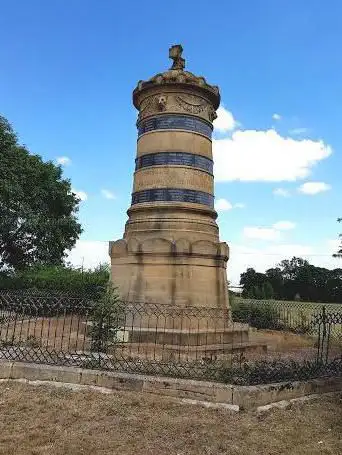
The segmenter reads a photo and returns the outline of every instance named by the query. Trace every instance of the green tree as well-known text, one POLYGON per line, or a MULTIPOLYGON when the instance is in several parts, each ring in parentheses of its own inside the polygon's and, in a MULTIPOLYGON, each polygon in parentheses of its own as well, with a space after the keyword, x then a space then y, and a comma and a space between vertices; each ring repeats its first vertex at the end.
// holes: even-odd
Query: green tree
POLYGON ((253 295, 256 298, 263 298, 262 288, 263 284, 268 280, 265 274, 257 272, 252 268, 248 268, 245 272, 241 274, 240 279, 240 284, 243 288, 242 296, 252 298, 253 295))
POLYGON ((76 218, 79 200, 72 191, 70 181, 62 178, 62 169, 51 162, 44 162, 40 156, 30 154, 26 147, 19 144, 18 139, 11 126, 5 118, 0 116, 0 264, 0 270, 14 269, 19 270, 34 264, 50 264, 57 265, 62 263, 65 256, 65 252, 73 247, 81 232, 81 227, 76 218))
POLYGON ((298 273, 301 268, 309 265, 308 261, 301 258, 295 257, 294 257, 290 260, 283 260, 279 265, 280 268, 284 279, 291 280, 295 279, 297 277, 298 273))
POLYGON ((258 286, 254 286, 253 291, 256 300, 261 300, 265 298, 263 291, 263 287, 258 286))
POLYGON ((274 293, 273 288, 270 282, 269 283, 268 281, 264 283, 262 288, 263 290, 263 295, 265 299, 271 299, 274 297, 274 293))
POLYGON ((296 296, 300 296, 300 299, 304 301, 321 302, 331 302, 342 303, 342 269, 329 270, 325 268, 314 266, 307 261, 301 258, 294 257, 290 260, 284 260, 276 267, 267 270, 265 274, 258 273, 252 268, 248 268, 241 276, 240 282, 243 287, 243 291, 242 296, 246 298, 266 299, 273 298, 288 300, 294 300, 296 296))
POLYGON ((279 267, 274 267, 276 268, 271 268, 266 271, 266 276, 273 289, 273 297, 278 299, 282 299, 283 298, 284 290, 284 281, 281 270, 279 267))
MULTIPOLYGON (((338 250, 333 256, 336 257, 342 257, 342 239, 338 250)), ((342 222, 342 218, 338 218, 337 222, 342 222)), ((339 237, 342 238, 342 234, 339 234, 339 237)))

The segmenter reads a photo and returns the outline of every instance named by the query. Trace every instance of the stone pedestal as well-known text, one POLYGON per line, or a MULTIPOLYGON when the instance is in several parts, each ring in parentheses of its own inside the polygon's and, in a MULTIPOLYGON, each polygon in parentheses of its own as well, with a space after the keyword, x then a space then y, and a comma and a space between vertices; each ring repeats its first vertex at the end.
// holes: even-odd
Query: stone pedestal
POLYGON ((118 287, 124 301, 154 303, 176 306, 193 306, 229 309, 226 269, 229 253, 227 244, 219 241, 219 232, 216 222, 217 214, 214 209, 214 190, 212 144, 212 122, 215 118, 220 99, 218 87, 209 85, 203 77, 199 77, 185 70, 180 46, 170 48, 170 56, 175 62, 170 70, 156 75, 147 81, 140 81, 133 93, 133 102, 139 113, 137 124, 138 133, 136 163, 133 183, 132 200, 123 238, 110 243, 112 280, 118 287))

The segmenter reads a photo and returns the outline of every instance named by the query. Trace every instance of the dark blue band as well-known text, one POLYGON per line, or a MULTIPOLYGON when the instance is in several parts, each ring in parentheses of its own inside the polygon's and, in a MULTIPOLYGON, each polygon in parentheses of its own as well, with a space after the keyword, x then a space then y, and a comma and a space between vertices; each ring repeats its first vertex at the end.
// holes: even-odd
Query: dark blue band
POLYGON ((160 115, 141 121, 138 125, 138 136, 150 131, 159 130, 179 129, 184 130, 200 133, 211 139, 212 131, 212 126, 196 117, 185 115, 160 115))
POLYGON ((135 170, 146 167, 164 165, 174 165, 189 166, 203 170, 212 174, 213 172, 213 161, 210 159, 202 156, 184 152, 159 152, 157 153, 149 154, 139 157, 135 159, 136 165, 135 170))
POLYGON ((183 202, 201 204, 206 205, 212 207, 214 206, 214 196, 210 194, 205 192, 187 189, 161 188, 163 189, 150 189, 136 192, 132 194, 132 205, 140 203, 155 202, 183 202))

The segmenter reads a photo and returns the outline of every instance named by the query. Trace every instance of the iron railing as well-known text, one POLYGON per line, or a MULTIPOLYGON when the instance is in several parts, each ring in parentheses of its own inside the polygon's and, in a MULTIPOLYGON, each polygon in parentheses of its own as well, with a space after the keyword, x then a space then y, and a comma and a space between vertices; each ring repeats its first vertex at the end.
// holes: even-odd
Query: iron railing
POLYGON ((73 366, 158 375, 200 379, 207 379, 244 384, 278 381, 342 374, 342 305, 328 306, 266 301, 239 300, 232 303, 232 310, 200 307, 179 307, 156 304, 136 303, 117 303, 107 306, 96 301, 53 294, 42 294, 19 292, 0 292, 0 359, 73 366))

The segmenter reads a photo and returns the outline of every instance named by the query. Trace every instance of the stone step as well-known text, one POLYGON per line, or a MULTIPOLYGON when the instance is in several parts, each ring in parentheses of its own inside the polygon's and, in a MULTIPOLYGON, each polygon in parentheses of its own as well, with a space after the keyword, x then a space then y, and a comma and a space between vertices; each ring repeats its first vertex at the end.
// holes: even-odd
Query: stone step
POLYGON ((249 330, 248 326, 241 326, 237 327, 233 326, 222 329, 208 329, 190 330, 154 328, 134 328, 125 329, 122 339, 126 342, 143 344, 144 343, 151 343, 165 345, 196 346, 221 344, 232 344, 248 342, 249 340, 249 330))
POLYGON ((173 344, 169 345, 160 345, 152 343, 123 343, 116 345, 115 351, 123 355, 123 357, 128 356, 134 358, 152 358, 165 361, 178 359, 183 360, 195 360, 215 358, 226 358, 231 355, 237 353, 258 353, 267 352, 267 345, 253 342, 243 342, 235 344, 231 343, 222 344, 200 345, 177 345, 173 344))

